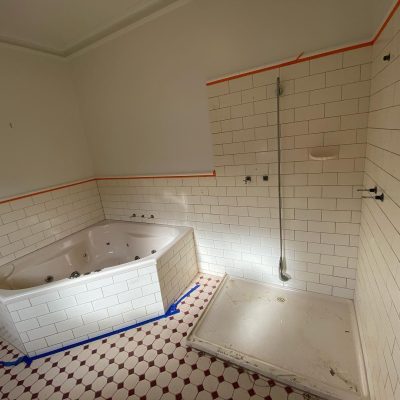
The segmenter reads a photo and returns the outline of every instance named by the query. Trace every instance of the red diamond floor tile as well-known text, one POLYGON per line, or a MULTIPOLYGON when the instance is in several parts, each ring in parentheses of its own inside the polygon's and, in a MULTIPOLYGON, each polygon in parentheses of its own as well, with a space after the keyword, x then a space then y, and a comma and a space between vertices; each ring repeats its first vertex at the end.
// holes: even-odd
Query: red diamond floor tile
MULTIPOLYGON (((200 288, 183 301, 179 308, 182 312, 169 318, 117 335, 33 362, 29 367, 23 364, 10 368, 0 367, 0 399, 15 400, 44 399, 115 400, 138 399, 155 400, 162 399, 181 400, 223 399, 246 400, 301 400, 317 398, 258 374, 247 371, 186 346, 186 336, 204 309, 220 282, 220 278, 200 273, 194 282, 200 284, 200 288)), ((12 346, 0 341, 0 360, 11 360, 21 355, 12 346)))

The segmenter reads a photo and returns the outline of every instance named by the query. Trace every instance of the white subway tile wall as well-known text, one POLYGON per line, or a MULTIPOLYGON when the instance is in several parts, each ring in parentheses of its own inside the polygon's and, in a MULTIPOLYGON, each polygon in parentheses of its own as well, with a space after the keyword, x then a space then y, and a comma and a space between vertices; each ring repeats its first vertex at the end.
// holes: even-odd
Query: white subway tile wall
POLYGON ((89 182, 70 187, 45 193, 6 203, 0 204, 0 267, 14 260, 100 221, 104 220, 104 214, 96 182, 89 182))
POLYGON ((194 226, 200 270, 214 274, 226 273, 250 279, 278 283, 277 271, 279 252, 277 169, 277 112, 275 79, 280 74, 283 88, 281 102, 284 216, 285 250, 289 272, 293 278, 287 285, 302 289, 353 299, 355 285, 361 202, 358 190, 363 183, 363 177, 369 97, 370 47, 345 53, 240 78, 209 86, 210 129, 212 134, 217 178, 125 180, 99 181, 98 184, 106 218, 142 221, 141 215, 154 215, 155 219, 143 219, 147 222, 194 226), (323 161, 309 159, 309 150, 327 145, 337 155, 336 159, 323 161), (252 176, 252 181, 245 185, 244 179, 246 175, 252 176), (268 175, 268 181, 263 181, 263 175, 268 175), (139 217, 129 218, 135 212, 139 217))
POLYGON ((364 186, 369 187, 378 186, 386 195, 384 203, 365 199, 362 206, 359 260, 355 302, 367 368, 371 395, 372 400, 384 400, 400 399, 400 231, 400 74, 400 13, 397 12, 373 48, 370 108, 368 128, 364 186), (390 61, 383 61, 383 56, 390 53, 390 61))

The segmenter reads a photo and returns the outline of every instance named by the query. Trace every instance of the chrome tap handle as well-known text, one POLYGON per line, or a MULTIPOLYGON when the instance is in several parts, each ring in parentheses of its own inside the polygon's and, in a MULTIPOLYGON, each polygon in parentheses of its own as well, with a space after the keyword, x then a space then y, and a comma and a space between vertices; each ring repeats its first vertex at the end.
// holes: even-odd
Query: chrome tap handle
POLYGON ((358 189, 356 190, 360 192, 364 191, 372 193, 375 193, 376 194, 378 190, 377 186, 375 186, 375 187, 367 189, 368 188, 358 189))

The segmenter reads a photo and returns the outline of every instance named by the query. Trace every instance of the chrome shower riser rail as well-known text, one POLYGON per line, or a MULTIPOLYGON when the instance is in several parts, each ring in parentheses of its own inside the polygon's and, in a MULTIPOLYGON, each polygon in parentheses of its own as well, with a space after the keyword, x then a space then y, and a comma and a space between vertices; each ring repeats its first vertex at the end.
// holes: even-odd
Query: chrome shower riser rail
POLYGON ((276 87, 277 107, 277 140, 278 162, 278 189, 279 211, 279 223, 280 245, 279 273, 279 279, 283 282, 285 282, 292 278, 286 273, 286 263, 285 258, 283 252, 283 239, 282 216, 282 203, 281 180, 281 136, 280 113, 280 97, 282 93, 280 82, 280 78, 277 77, 276 87))

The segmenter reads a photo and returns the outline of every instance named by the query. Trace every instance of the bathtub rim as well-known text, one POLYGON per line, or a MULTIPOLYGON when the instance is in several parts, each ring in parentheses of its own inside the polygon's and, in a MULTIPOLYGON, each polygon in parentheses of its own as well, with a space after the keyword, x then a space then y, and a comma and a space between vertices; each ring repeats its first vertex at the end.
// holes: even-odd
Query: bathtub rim
MULTIPOLYGON (((93 272, 87 276, 83 275, 75 279, 66 278, 36 286, 22 289, 0 289, 0 301, 5 305, 15 301, 22 300, 27 296, 35 296, 52 290, 56 290, 62 288, 67 288, 74 285, 78 282, 84 284, 93 279, 102 277, 106 277, 117 272, 122 272, 131 268, 139 269, 153 265, 175 245, 175 244, 189 233, 194 231, 193 227, 152 223, 139 222, 120 220, 105 219, 89 226, 83 229, 56 241, 35 251, 40 251, 46 248, 64 240, 69 237, 83 232, 93 227, 116 223, 121 223, 140 225, 151 225, 178 229, 178 235, 168 244, 155 253, 147 256, 139 260, 134 260, 121 264, 104 268, 98 272, 93 272)), ((17 258, 10 263, 4 265, 4 267, 18 260, 17 258)))

